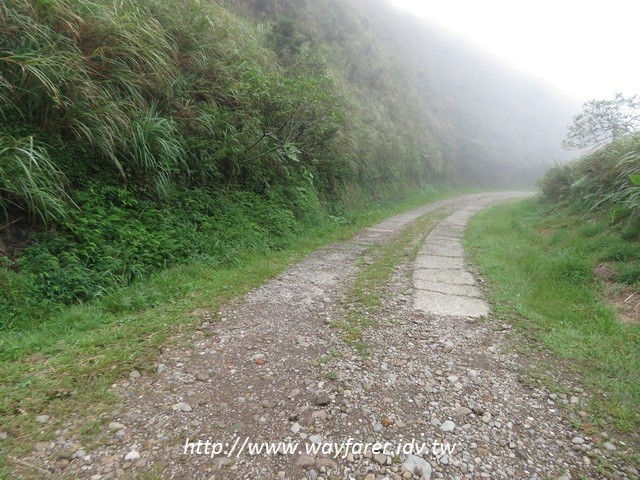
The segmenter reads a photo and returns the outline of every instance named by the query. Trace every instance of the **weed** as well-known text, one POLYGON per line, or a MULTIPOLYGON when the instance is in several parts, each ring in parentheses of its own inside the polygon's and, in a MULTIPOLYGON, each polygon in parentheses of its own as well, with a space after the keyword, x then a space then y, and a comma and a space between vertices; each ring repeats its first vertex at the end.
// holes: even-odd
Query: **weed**
POLYGON ((331 360, 331 356, 327 355, 323 355, 314 362, 320 365, 324 365, 330 362, 331 360))
POLYGON ((627 225, 623 229, 621 233, 622 238, 627 241, 636 241, 640 240, 640 216, 637 218, 631 219, 627 225))
POLYGON ((629 243, 626 241, 611 242, 604 250, 600 258, 601 261, 623 261, 640 260, 640 244, 629 243))
POLYGON ((618 266, 618 281, 625 284, 634 285, 640 285, 640 265, 623 265, 618 266))

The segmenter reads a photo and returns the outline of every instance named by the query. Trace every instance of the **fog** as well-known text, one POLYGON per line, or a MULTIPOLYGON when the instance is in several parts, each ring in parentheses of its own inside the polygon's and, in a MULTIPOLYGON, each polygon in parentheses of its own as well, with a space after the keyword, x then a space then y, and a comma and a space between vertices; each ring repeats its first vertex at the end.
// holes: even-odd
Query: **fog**
POLYGON ((640 42, 640 31, 637 27, 637 19, 640 15, 640 3, 626 0, 614 0, 606 2, 585 2, 577 0, 543 0, 529 1, 487 0, 480 2, 468 0, 390 0, 394 5, 450 32, 457 38, 494 56, 501 61, 555 88, 582 103, 588 100, 610 98, 619 92, 629 96, 637 93, 640 82, 640 65, 634 61, 637 46, 640 42))

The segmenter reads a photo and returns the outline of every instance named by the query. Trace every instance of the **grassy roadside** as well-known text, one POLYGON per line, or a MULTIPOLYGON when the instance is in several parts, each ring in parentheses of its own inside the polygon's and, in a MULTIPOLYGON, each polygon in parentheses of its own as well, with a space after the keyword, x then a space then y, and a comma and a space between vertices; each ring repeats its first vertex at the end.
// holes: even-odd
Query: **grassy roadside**
MULTIPOLYGON (((134 369, 148 372, 160 347, 170 341, 172 336, 195 326, 198 318, 191 314, 197 309, 212 309, 241 295, 279 273, 311 251, 325 244, 346 239, 362 228, 395 214, 415 208, 425 203, 461 193, 451 191, 447 193, 415 194, 401 203, 373 206, 369 210, 353 213, 347 225, 325 225, 298 237, 289 248, 262 256, 246 252, 233 267, 213 268, 205 263, 187 265, 166 270, 144 281, 118 291, 99 301, 73 307, 53 315, 37 329, 7 332, 0 337, 0 426, 9 437, 0 444, 5 454, 19 456, 21 451, 33 448, 34 443, 51 437, 64 417, 78 411, 88 416, 108 406, 111 399, 108 390, 113 381, 134 369), (34 422, 37 415, 49 415, 52 420, 44 425, 34 422)), ((0 476, 9 472, 5 459, 0 455, 0 476)))
MULTIPOLYGON (((640 259, 640 244, 621 229, 609 225, 605 219, 587 216, 565 209, 550 212, 534 198, 494 207, 478 214, 472 221, 467 232, 466 246, 471 258, 488 281, 496 316, 513 321, 522 332, 536 339, 557 355, 567 360, 593 394, 589 412, 591 425, 610 425, 620 432, 635 432, 640 424, 640 324, 619 322, 613 307, 603 299, 604 286, 595 273, 596 267, 604 262, 611 262, 612 268, 622 272, 635 269, 640 259)), ((638 291, 638 282, 624 287, 638 291)))
POLYGON ((402 230, 398 236, 388 243, 374 246, 367 250, 365 257, 361 259, 365 265, 357 272, 354 282, 342 301, 347 311, 343 320, 332 323, 332 327, 341 330, 345 341, 356 349, 362 356, 366 356, 368 351, 366 345, 362 340, 363 329, 376 325, 372 315, 380 305, 385 293, 387 284, 393 274, 395 267, 403 262, 412 261, 416 256, 426 237, 436 225, 442 221, 446 215, 445 209, 440 209, 425 215, 406 228, 402 230))

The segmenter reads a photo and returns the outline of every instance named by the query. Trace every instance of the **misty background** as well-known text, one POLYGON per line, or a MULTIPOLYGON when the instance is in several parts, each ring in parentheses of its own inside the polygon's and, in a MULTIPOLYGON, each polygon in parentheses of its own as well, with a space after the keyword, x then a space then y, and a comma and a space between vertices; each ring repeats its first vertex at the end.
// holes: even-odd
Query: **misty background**
POLYGON ((381 115, 389 119, 391 129, 399 135, 412 135, 434 174, 458 182, 489 186, 534 185, 549 164, 573 156, 560 147, 572 118, 580 109, 580 102, 507 65, 442 28, 394 7, 387 1, 275 1, 248 0, 233 3, 247 7, 251 13, 265 20, 286 17, 295 20, 295 33, 302 41, 321 49, 331 59, 329 70, 357 90, 363 102, 375 104, 381 115))

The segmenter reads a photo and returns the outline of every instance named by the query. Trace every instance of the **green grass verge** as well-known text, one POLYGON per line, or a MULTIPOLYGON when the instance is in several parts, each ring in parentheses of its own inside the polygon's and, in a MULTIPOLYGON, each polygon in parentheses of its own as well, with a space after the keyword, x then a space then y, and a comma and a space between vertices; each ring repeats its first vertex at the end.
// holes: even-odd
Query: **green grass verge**
MULTIPOLYGON (((300 235, 285 250, 263 254, 238 252, 238 261, 228 268, 215 267, 205 262, 170 268, 94 302, 70 307, 53 314, 37 328, 4 332, 0 340, 0 430, 8 433, 8 439, 2 442, 3 451, 17 456, 33 447, 34 443, 51 438, 63 418, 74 412, 82 412, 83 416, 96 418, 114 400, 109 393, 110 385, 133 369, 150 372, 160 348, 178 333, 196 327, 200 320, 191 313, 200 308, 215 310, 221 305, 243 294, 281 272, 310 252, 327 243, 348 239, 364 227, 374 224, 387 217, 460 192, 449 191, 444 193, 417 192, 402 202, 374 206, 350 215, 348 224, 328 224, 300 235), (49 414, 53 420, 45 426, 35 423, 35 416, 49 414)), ((0 454, 0 477, 10 471, 0 454)), ((91 422, 87 422, 87 431, 91 430, 91 422)))
POLYGON ((589 413, 594 425, 609 424, 621 432, 634 432, 640 424, 640 325, 626 324, 617 321, 614 309, 603 300, 603 286, 594 274, 595 266, 608 259, 618 259, 618 271, 625 265, 630 268, 640 259, 640 245, 624 234, 624 229, 609 225, 604 219, 586 216, 567 209, 550 212, 535 198, 490 208, 474 217, 467 232, 466 246, 472 260, 488 280, 495 313, 499 318, 511 320, 525 332, 540 340, 555 354, 571 361, 584 382, 594 394, 589 413))

